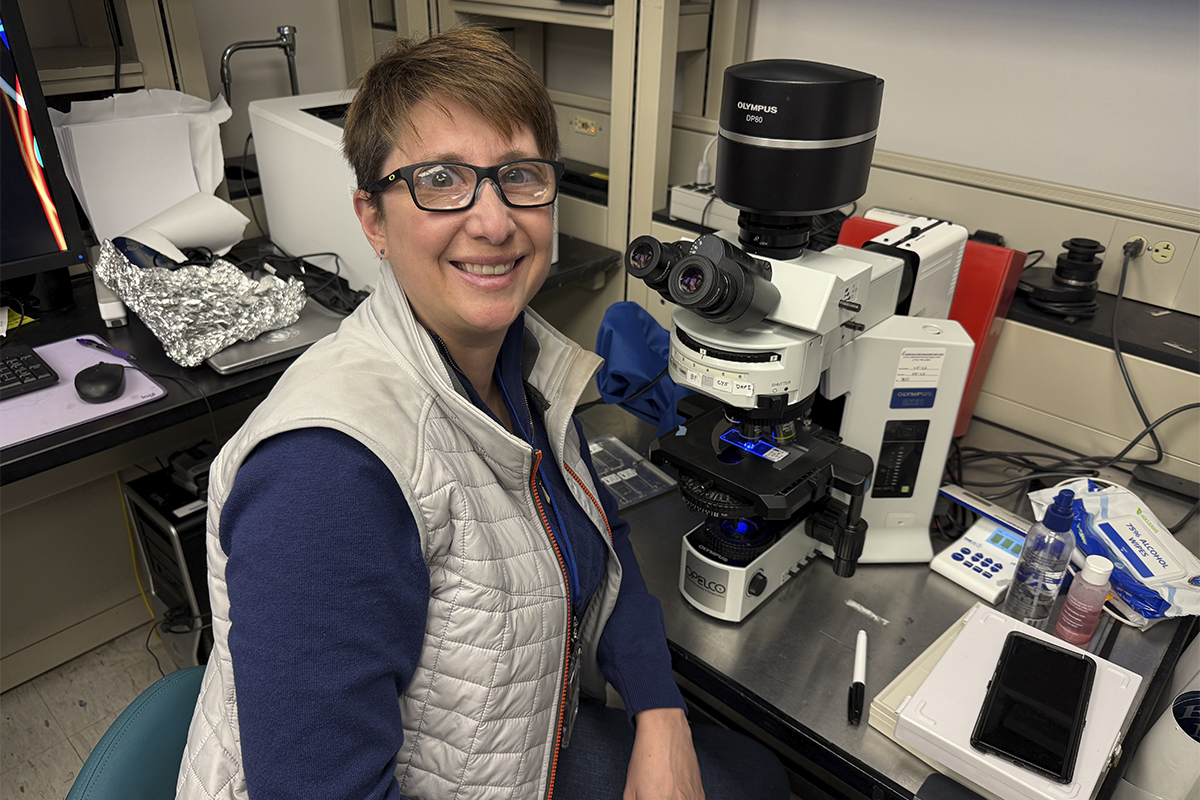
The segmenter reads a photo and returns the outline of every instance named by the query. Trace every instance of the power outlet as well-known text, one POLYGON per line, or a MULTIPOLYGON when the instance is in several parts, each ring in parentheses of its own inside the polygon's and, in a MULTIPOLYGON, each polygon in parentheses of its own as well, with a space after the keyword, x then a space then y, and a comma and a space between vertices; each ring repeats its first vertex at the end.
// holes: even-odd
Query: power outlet
POLYGON ((1150 246, 1148 241, 1144 236, 1136 235, 1130 237, 1126 240, 1126 244, 1136 243, 1139 245, 1138 249, 1137 258, 1145 254, 1150 246))
POLYGON ((1176 248, 1174 244, 1169 241, 1160 241, 1155 243, 1151 251, 1151 257, 1154 262, 1161 264, 1167 264, 1174 258, 1176 248))
POLYGON ((1141 253, 1130 259, 1124 295, 1127 299, 1135 300, 1152 305, 1183 310, 1179 305, 1179 292, 1200 239, 1194 232, 1132 219, 1118 219, 1107 238, 1092 236, 1107 247, 1102 257, 1104 265, 1097 277, 1100 292, 1116 295, 1119 285, 1125 245, 1136 240, 1141 246, 1141 253), (1170 256, 1160 252, 1165 245, 1170 256))
POLYGON ((596 120, 580 116, 574 116, 570 122, 570 128, 572 132, 594 137, 598 135, 599 131, 599 126, 596 120))

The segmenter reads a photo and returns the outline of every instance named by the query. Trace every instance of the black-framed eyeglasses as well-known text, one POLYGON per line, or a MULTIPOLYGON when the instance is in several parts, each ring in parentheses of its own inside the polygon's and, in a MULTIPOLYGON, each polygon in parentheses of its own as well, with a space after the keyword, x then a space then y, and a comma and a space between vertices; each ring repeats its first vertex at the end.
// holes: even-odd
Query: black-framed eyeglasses
POLYGON ((385 191, 401 181, 407 184, 414 203, 420 209, 433 212, 465 210, 473 205, 478 195, 478 190, 484 179, 490 179, 497 188, 502 199, 509 207, 532 208, 550 205, 557 197, 559 181, 565 169, 563 162, 540 159, 522 159, 490 167, 483 167, 453 162, 425 162, 401 167, 365 188, 373 194, 385 191))

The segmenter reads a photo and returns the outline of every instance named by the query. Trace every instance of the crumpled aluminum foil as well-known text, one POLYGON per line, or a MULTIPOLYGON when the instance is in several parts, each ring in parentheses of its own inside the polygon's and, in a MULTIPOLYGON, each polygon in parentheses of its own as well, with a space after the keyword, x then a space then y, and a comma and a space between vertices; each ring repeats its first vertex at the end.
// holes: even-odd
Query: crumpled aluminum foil
POLYGON ((302 284, 294 279, 284 281, 272 275, 254 281, 228 261, 219 258, 210 266, 187 266, 172 270, 164 268, 141 268, 133 265, 108 240, 104 240, 95 270, 103 282, 119 296, 126 306, 135 312, 160 341, 169 357, 182 366, 193 367, 235 342, 252 340, 264 332, 294 324, 307 298, 302 284))

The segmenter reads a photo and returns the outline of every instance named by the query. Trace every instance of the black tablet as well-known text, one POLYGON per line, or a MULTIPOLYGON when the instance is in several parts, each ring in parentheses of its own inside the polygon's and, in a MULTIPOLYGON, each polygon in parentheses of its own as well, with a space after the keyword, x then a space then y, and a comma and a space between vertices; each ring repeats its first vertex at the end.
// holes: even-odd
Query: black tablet
POLYGON ((971 738, 971 743, 976 749, 993 754, 1062 783, 1071 782, 1096 668, 1094 660, 1084 654, 1073 652, 1014 630, 1008 635, 971 738))

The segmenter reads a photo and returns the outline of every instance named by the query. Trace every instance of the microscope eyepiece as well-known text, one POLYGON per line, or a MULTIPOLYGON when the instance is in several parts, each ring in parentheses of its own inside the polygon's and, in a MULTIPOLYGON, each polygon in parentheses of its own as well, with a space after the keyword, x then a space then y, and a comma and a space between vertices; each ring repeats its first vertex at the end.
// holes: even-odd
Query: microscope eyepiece
POLYGON ((679 243, 664 243, 649 235, 643 235, 633 240, 627 248, 624 258, 624 265, 627 272, 634 277, 641 279, 652 289, 658 292, 667 300, 672 299, 667 286, 669 275, 673 266, 685 255, 685 248, 679 243))
POLYGON ((763 320, 779 302, 779 291, 770 281, 771 268, 769 264, 746 253, 728 241, 712 235, 704 235, 692 243, 689 254, 675 262, 666 281, 670 300, 713 323, 726 326, 731 330, 742 330, 763 320))
POLYGON ((668 285, 671 297, 676 304, 709 318, 718 317, 728 308, 731 292, 731 282, 730 275, 704 256, 698 255, 689 255, 677 262, 672 271, 668 285))

